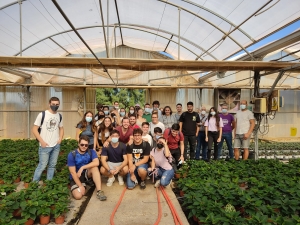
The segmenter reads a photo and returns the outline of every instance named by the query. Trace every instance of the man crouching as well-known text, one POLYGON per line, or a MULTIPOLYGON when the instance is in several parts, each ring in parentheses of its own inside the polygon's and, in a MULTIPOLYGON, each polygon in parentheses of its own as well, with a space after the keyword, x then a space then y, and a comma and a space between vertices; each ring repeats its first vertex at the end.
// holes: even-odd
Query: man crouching
POLYGON ((69 153, 67 163, 69 168, 70 174, 70 181, 71 191, 74 198, 78 200, 84 196, 86 190, 85 188, 87 184, 86 183, 93 181, 95 184, 97 192, 97 197, 102 201, 106 200, 107 198, 101 190, 101 180, 100 173, 98 168, 99 164, 99 160, 95 150, 88 149, 89 143, 89 136, 81 136, 79 139, 78 149, 75 150, 69 153))

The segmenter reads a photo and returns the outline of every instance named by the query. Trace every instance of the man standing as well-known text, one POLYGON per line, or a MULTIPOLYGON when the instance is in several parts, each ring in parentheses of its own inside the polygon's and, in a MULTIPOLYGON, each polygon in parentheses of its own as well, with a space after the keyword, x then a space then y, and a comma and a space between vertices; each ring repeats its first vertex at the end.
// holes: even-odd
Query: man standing
POLYGON ((133 144, 127 146, 127 153, 129 168, 129 172, 127 176, 127 188, 129 189, 133 189, 140 181, 140 188, 145 190, 146 186, 146 179, 147 175, 148 163, 150 152, 150 147, 149 143, 142 140, 142 136, 143 132, 141 129, 134 129, 133 134, 133 144))
POLYGON ((199 115, 200 120, 200 124, 198 125, 199 129, 198 135, 197 138, 197 142, 196 155, 195 159, 198 160, 200 159, 200 151, 202 147, 202 159, 205 160, 207 159, 207 143, 205 140, 206 136, 205 133, 205 129, 204 125, 206 120, 207 120, 208 115, 206 113, 206 108, 207 107, 203 106, 201 107, 201 111, 199 115))
POLYGON ((100 169, 101 174, 107 177, 108 177, 107 186, 112 186, 112 185, 115 180, 115 175, 118 174, 118 177, 119 185, 124 185, 124 181, 123 178, 128 172, 128 165, 127 167, 128 162, 127 158, 126 145, 123 143, 118 141, 120 136, 119 131, 115 130, 112 130, 110 134, 111 141, 108 147, 104 147, 102 150, 101 157, 101 161, 102 165, 100 169))
POLYGON ((154 100, 156 101, 153 101, 152 106, 153 106, 152 111, 152 113, 155 109, 158 113, 158 118, 160 119, 162 114, 161 110, 159 108, 160 104, 158 100, 154 100))
POLYGON ((234 117, 230 114, 228 112, 228 108, 227 104, 223 104, 221 107, 221 110, 222 114, 219 114, 220 118, 222 118, 224 127, 222 129, 222 135, 220 143, 218 145, 218 160, 220 157, 221 153, 224 140, 225 140, 229 151, 229 158, 232 159, 233 159, 232 137, 232 132, 235 128, 236 123, 235 122, 234 117))
POLYGON ((119 108, 119 102, 118 101, 114 101, 114 110, 116 110, 119 114, 120 109, 119 108))
MULTIPOLYGON (((124 117, 122 120, 122 125, 115 128, 115 130, 119 131, 120 137, 119 136, 119 141, 124 143, 125 144, 131 144, 132 142, 132 138, 133 130, 130 128, 129 119, 128 117, 124 117)), ((103 145, 104 147, 108 147, 109 142, 111 142, 111 138, 108 138, 103 145)))
POLYGON ((149 102, 148 104, 147 102, 144 106, 144 111, 143 118, 147 119, 146 120, 146 122, 150 123, 151 121, 151 110, 149 102))
POLYGON ((240 105, 241 110, 239 110, 236 114, 236 127, 235 132, 234 147, 234 151, 235 159, 239 161, 239 149, 242 148, 244 149, 243 159, 245 160, 248 159, 249 153, 249 145, 252 131, 253 131, 255 124, 253 113, 247 109, 247 101, 245 100, 241 100, 240 105))
POLYGON ((97 197, 102 201, 107 199, 102 190, 101 192, 101 179, 98 167, 99 161, 96 151, 92 149, 88 149, 89 141, 89 137, 85 136, 81 136, 79 139, 78 149, 75 150, 69 153, 67 163, 69 168, 70 174, 70 180, 71 191, 74 198, 78 200, 84 196, 85 192, 86 183, 90 182, 91 178, 94 182, 97 190, 97 197))
POLYGON ((36 169, 33 177, 33 181, 39 181, 42 173, 48 164, 47 175, 47 180, 51 180, 53 178, 58 157, 60 149, 60 146, 64 133, 62 118, 61 114, 57 113, 60 103, 59 99, 56 97, 51 97, 49 101, 49 109, 43 112, 39 113, 34 123, 32 130, 33 133, 39 142, 39 163, 36 169), (39 127, 41 129, 39 132, 39 127))
POLYGON ((135 114, 131 114, 129 117, 129 121, 130 127, 132 130, 139 128, 140 128, 136 123, 136 118, 135 114))
POLYGON ((200 122, 199 114, 193 111, 193 102, 188 102, 187 105, 187 111, 181 114, 180 119, 179 118, 180 124, 179 122, 180 128, 180 132, 182 132, 184 136, 184 158, 187 159, 187 151, 188 145, 189 143, 190 151, 190 159, 194 159, 195 157, 195 152, 196 138, 198 135, 199 129, 198 124, 199 126, 200 122))
POLYGON ((176 106, 177 113, 175 115, 176 120, 177 118, 177 123, 179 123, 179 119, 182 113, 182 104, 180 103, 179 102, 176 106))
POLYGON ((158 113, 154 113, 156 112, 152 113, 152 122, 150 122, 150 132, 153 138, 154 136, 154 128, 156 127, 160 127, 163 133, 165 129, 165 128, 164 124, 160 122, 159 123, 158 117, 158 113))

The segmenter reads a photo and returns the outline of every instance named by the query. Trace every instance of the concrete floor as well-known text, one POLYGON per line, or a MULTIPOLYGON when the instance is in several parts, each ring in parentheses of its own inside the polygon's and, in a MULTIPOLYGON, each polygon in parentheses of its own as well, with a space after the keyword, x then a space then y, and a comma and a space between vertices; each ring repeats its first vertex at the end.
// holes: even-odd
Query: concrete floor
MULTIPOLYGON (((119 224, 126 225, 153 225, 157 219, 158 213, 158 207, 156 191, 151 181, 147 179, 147 186, 145 190, 140 189, 139 185, 132 190, 126 190, 124 197, 114 217, 114 224, 119 225, 119 224)), ((107 187, 106 184, 107 178, 102 178, 102 189, 107 197, 107 201, 100 201, 96 196, 96 189, 90 200, 78 224, 79 225, 93 225, 91 224, 109 225, 112 212, 116 205, 125 186, 120 186, 117 180, 117 178, 111 187, 107 187)), ((162 208, 162 216, 159 224, 164 225, 170 225, 175 224, 173 218, 172 214, 166 201, 161 192, 159 191, 162 208)), ((165 189, 175 208, 180 218, 184 225, 188 225, 189 224, 177 200, 175 195, 170 187, 165 189)))

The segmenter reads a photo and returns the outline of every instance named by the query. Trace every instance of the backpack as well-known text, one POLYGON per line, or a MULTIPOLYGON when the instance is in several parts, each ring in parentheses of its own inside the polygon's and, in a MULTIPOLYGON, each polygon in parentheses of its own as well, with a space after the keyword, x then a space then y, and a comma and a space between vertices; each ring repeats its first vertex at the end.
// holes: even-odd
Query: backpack
MULTIPOLYGON (((91 160, 92 158, 92 153, 90 149, 89 148, 87 150, 89 155, 90 155, 91 160)), ((74 158, 75 161, 76 151, 77 150, 74 150, 73 149, 72 154, 74 158)))
MULTIPOLYGON (((42 111, 42 116, 41 123, 38 129, 38 130, 39 135, 41 132, 41 128, 43 124, 45 116, 45 111, 42 111)), ((62 115, 59 113, 60 118, 60 122, 58 123, 60 123, 62 119, 62 115)))

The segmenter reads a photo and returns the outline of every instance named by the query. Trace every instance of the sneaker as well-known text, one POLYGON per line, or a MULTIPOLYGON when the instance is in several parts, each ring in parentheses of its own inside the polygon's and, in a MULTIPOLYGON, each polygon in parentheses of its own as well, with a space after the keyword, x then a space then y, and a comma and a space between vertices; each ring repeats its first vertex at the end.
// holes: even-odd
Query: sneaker
POLYGON ((124 185, 124 183, 123 176, 119 175, 118 176, 119 185, 124 185))
POLYGON ((145 181, 141 181, 140 186, 141 189, 145 189, 146 187, 146 182, 145 181))
POLYGON ((104 201, 108 198, 104 195, 104 192, 100 190, 98 191, 97 192, 97 198, 101 200, 99 201, 104 201))
POLYGON ((157 180, 155 184, 154 185, 155 188, 158 188, 160 185, 160 180, 157 180))
POLYGON ((113 182, 115 181, 115 177, 114 176, 110 178, 109 177, 106 185, 108 186, 112 186, 113 182))

